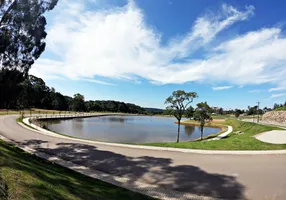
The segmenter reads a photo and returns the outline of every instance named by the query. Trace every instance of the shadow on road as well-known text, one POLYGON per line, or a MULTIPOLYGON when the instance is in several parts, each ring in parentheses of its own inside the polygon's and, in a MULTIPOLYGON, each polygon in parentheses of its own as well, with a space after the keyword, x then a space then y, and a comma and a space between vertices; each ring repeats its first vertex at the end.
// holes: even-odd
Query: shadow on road
POLYGON ((231 176, 219 174, 212 174, 192 165, 186 165, 172 166, 172 160, 167 158, 161 158, 149 156, 139 157, 130 157, 108 151, 99 150, 94 146, 85 144, 71 143, 58 143, 56 148, 52 149, 47 146, 47 141, 35 140, 29 140, 20 145, 27 145, 38 151, 44 152, 52 156, 55 155, 63 159, 76 164, 87 166, 90 168, 110 174, 126 178, 129 184, 131 184, 137 181, 159 186, 167 189, 171 189, 184 192, 189 192, 193 194, 213 197, 217 198, 236 199, 245 199, 243 194, 244 190, 244 186, 237 182, 236 178, 231 176))

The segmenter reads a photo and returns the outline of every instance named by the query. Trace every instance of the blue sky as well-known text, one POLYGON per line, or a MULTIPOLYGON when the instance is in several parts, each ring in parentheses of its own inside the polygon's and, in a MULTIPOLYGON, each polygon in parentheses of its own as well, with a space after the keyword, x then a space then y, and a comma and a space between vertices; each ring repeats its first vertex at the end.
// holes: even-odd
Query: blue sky
POLYGON ((211 106, 219 106, 226 109, 233 108, 245 108, 260 101, 262 106, 273 106, 274 102, 283 103, 286 99, 286 48, 285 27, 286 17, 285 13, 286 2, 282 0, 273 2, 256 0, 250 1, 218 1, 202 0, 198 1, 184 0, 179 1, 165 0, 137 0, 133 1, 119 0, 60 0, 56 8, 46 15, 48 23, 47 30, 48 34, 46 50, 31 68, 30 73, 43 78, 49 86, 66 95, 72 95, 78 92, 84 95, 86 99, 101 100, 114 100, 135 103, 141 106, 164 108, 164 100, 175 90, 180 89, 197 92, 199 97, 195 102, 207 101, 211 106))

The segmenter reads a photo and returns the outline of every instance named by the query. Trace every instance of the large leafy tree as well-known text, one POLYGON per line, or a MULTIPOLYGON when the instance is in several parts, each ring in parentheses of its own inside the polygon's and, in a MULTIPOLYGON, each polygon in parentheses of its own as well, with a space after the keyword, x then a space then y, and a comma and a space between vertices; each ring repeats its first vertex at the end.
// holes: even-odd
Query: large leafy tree
POLYGON ((170 113, 170 114, 174 115, 178 122, 177 143, 178 141, 179 143, 180 135, 180 123, 182 118, 185 113, 186 109, 188 109, 190 105, 193 101, 193 99, 198 97, 196 92, 186 92, 182 90, 176 90, 178 91, 174 91, 171 96, 169 96, 164 103, 170 105, 166 108, 170 113))
POLYGON ((208 104, 206 103, 208 102, 200 102, 202 103, 198 103, 194 113, 194 119, 200 122, 200 127, 201 137, 201 141, 203 137, 203 133, 205 122, 208 121, 212 120, 211 116, 211 112, 212 110, 208 104))
POLYGON ((20 85, 27 76, 29 69, 36 59, 38 59, 41 54, 44 50, 46 45, 44 41, 47 35, 45 30, 46 20, 43 14, 47 11, 52 10, 59 0, 0 0, 0 85, 1 92, 0 107, 7 108, 13 103, 19 94, 20 85))
POLYGON ((46 38, 47 34, 45 30, 46 22, 46 18, 42 15, 47 11, 52 10, 55 6, 59 0, 5 0, 0 9, 0 63, 1 69, 5 68, 12 69, 16 69, 22 72, 27 73, 29 69, 34 62, 41 54, 45 48, 45 44, 44 39, 46 38))

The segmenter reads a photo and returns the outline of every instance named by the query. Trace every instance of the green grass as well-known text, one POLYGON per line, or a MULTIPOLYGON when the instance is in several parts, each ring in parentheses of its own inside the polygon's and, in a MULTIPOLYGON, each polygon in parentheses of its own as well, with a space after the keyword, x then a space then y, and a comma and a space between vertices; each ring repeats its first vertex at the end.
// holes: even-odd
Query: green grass
POLYGON ((36 130, 38 130, 33 127, 23 122, 23 119, 24 118, 20 117, 16 119, 17 122, 22 124, 32 129, 36 130))
POLYGON ((286 111, 286 106, 284 106, 282 107, 277 108, 273 111, 286 111))
MULTIPOLYGON (((204 136, 203 139, 204 140, 210 139, 215 137, 224 132, 227 130, 227 126, 225 126, 225 121, 223 120, 221 121, 215 121, 207 122, 205 123, 205 127, 211 127, 220 128, 221 130, 220 132, 213 134, 207 135, 209 136, 204 136)), ((184 125, 195 126, 199 126, 200 124, 200 122, 193 120, 184 120, 186 121, 182 121, 181 124, 184 125)), ((197 139, 196 140, 196 141, 201 139, 199 138, 197 139)))
MULTIPOLYGON (((67 200, 80 199, 90 200, 97 199, 117 199, 121 200, 130 199, 152 199, 143 195, 129 191, 125 189, 94 179, 88 177, 68 169, 44 160, 30 154, 24 152, 18 148, 1 140, 0 141, 0 183, 4 182, 6 190, 4 193, 8 194, 8 199, 39 199, 43 200, 54 199, 69 199, 67 200)), ((0 198, 1 196, 1 190, 0 192, 0 198)))
POLYGON ((236 117, 232 115, 222 115, 214 114, 210 116, 214 119, 233 119, 236 117))
MULTIPOLYGON (((233 128, 233 132, 239 131, 244 132, 244 134, 238 135, 233 133, 229 134, 226 138, 220 140, 210 141, 203 141, 183 142, 175 143, 177 142, 163 143, 153 143, 145 144, 143 145, 156 146, 164 147, 185 148, 197 149, 216 150, 273 150, 286 149, 286 144, 275 144, 265 143, 260 141, 253 137, 255 135, 266 131, 275 130, 282 130, 282 129, 275 127, 268 126, 247 122, 236 120, 228 120, 224 123, 227 125, 231 125, 233 128)), ((175 140, 175 133, 174 138, 175 140)))

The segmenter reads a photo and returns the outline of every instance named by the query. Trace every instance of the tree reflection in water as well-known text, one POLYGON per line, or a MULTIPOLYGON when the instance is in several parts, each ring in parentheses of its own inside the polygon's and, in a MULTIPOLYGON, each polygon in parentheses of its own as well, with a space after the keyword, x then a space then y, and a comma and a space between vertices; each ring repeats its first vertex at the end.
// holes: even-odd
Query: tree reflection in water
POLYGON ((108 120, 113 122, 117 122, 124 123, 125 119, 126 118, 120 117, 109 117, 108 120))
POLYGON ((195 131, 195 127, 193 126, 184 125, 185 133, 188 137, 192 137, 191 136, 195 131))

